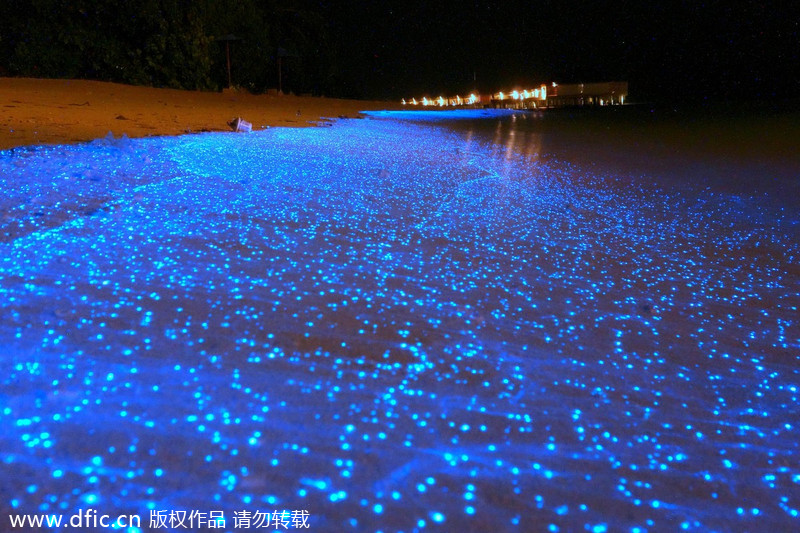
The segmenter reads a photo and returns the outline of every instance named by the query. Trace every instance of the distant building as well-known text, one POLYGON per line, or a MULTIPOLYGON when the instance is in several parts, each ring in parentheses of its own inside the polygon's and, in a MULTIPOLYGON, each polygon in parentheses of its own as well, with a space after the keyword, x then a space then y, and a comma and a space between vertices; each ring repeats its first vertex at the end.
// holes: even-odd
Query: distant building
POLYGON ((561 84, 552 83, 550 87, 543 85, 538 89, 521 92, 515 90, 509 93, 500 92, 492 95, 491 107, 500 108, 522 109, 576 106, 599 106, 624 104, 628 94, 628 82, 600 82, 599 83, 561 84))
POLYGON ((493 94, 472 94, 463 97, 459 95, 452 97, 440 96, 436 98, 424 97, 420 99, 402 100, 403 105, 415 105, 442 107, 473 107, 517 109, 530 109, 573 106, 599 106, 624 104, 628 96, 628 83, 620 81, 594 83, 541 85, 528 89, 515 89, 508 92, 501 91, 493 94))
POLYGON ((628 96, 628 83, 623 81, 571 84, 554 84, 547 96, 547 107, 578 106, 595 106, 624 104, 628 96))
POLYGON ((523 109, 532 109, 546 106, 546 102, 548 94, 548 86, 542 85, 533 89, 513 90, 507 93, 501 91, 492 95, 490 102, 491 107, 500 108, 523 109))

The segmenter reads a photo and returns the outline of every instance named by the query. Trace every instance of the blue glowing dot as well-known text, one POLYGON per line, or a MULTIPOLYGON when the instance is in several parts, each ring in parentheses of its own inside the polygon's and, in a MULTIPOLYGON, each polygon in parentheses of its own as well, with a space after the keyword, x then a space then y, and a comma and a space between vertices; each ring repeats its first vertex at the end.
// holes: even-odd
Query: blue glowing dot
POLYGON ((344 491, 338 491, 329 495, 329 500, 332 502, 340 501, 341 500, 345 500, 347 497, 347 493, 344 491))

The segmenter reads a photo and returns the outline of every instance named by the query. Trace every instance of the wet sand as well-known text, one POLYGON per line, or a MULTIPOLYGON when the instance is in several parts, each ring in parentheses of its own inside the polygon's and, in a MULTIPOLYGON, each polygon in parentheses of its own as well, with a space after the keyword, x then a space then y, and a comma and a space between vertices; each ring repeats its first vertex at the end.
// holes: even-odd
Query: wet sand
POLYGON ((800 345, 797 211, 779 209, 763 194, 733 194, 707 185, 726 179, 704 156, 692 161, 702 174, 626 172, 587 156, 588 149, 604 150, 640 169, 652 164, 657 152, 596 140, 579 143, 583 128, 525 126, 531 114, 490 113, 477 124, 440 127, 432 115, 419 124, 393 116, 340 121, 330 128, 276 128, 247 135, 215 133, 31 148, 1 154, 0 177, 7 194, 0 202, 0 289, 7 303, 0 326, 0 458, 0 513, 73 513, 91 506, 105 513, 137 513, 145 531, 159 531, 148 518, 174 509, 223 512, 232 530, 243 511, 308 510, 311 531, 689 531, 791 530, 798 518, 798 349, 800 345))

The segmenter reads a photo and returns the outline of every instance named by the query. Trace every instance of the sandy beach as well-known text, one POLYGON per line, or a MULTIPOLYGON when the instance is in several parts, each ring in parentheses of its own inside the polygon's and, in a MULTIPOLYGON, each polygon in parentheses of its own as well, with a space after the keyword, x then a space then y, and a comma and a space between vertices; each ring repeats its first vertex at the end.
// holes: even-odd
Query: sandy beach
MULTIPOLYGON (((245 135, 226 132, 225 121, 238 114, 259 125, 258 107, 213 106, 147 96, 138 102, 76 95, 67 101, 57 89, 48 103, 30 107, 70 144, 39 146, 0 153, 0 288, 4 303, 0 332, 0 529, 35 516, 69 521, 86 510, 141 519, 127 531, 206 530, 210 519, 232 531, 250 527, 315 531, 791 531, 800 514, 797 427, 800 282, 796 194, 797 159, 735 153, 734 147, 759 128, 746 121, 713 150, 702 150, 668 128, 611 120, 484 109, 448 114, 367 112, 364 120, 337 120, 332 127, 270 128, 245 135), (104 107, 106 114, 85 122, 80 110, 104 107), (175 136, 188 125, 220 132, 175 136), (204 123, 199 109, 218 113, 204 123)), ((263 115, 292 126, 365 104, 317 108, 264 107, 263 115)), ((769 127, 761 145, 781 152, 785 130, 769 127)), ((694 138, 710 139, 722 126, 716 121, 691 130, 694 138)), ((193 95, 224 103, 228 95, 193 95)), ((268 97, 242 97, 242 102, 271 102, 268 97)), ((20 89, 11 100, 31 102, 20 89)))
POLYGON ((237 116, 251 122, 255 130, 278 126, 298 127, 315 126, 326 118, 357 117, 360 110, 395 109, 399 104, 388 102, 347 100, 317 97, 304 97, 285 95, 253 95, 243 91, 204 92, 142 87, 96 81, 17 78, 0 78, 0 101, 3 107, 0 117, 0 149, 36 144, 58 144, 88 141, 105 136, 110 132, 117 137, 124 134, 132 138, 211 131, 231 131, 227 123, 237 116))

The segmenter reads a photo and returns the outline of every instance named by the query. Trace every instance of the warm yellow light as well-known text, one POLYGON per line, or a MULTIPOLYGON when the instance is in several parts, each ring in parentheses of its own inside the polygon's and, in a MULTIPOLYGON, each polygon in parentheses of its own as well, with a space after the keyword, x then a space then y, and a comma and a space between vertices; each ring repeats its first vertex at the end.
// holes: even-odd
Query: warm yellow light
POLYGON ((406 105, 406 100, 404 99, 401 100, 402 105, 406 105))

